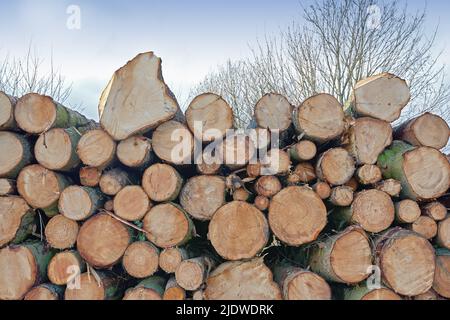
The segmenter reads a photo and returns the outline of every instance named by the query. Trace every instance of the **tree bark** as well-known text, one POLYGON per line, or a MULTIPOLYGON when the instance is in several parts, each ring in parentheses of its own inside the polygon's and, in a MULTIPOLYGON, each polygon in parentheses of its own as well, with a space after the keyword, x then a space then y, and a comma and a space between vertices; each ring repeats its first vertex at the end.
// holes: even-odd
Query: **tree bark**
POLYGON ((96 129, 92 130, 89 130, 82 135, 77 146, 77 153, 84 165, 92 167, 96 167, 100 169, 103 169, 109 166, 115 161, 116 155, 116 151, 117 147, 116 143, 108 133, 100 129, 96 129))
POLYGON ((131 276, 135 278, 141 279, 146 278, 151 276, 158 270, 159 260, 159 250, 152 244, 148 242, 144 241, 139 241, 131 244, 126 250, 123 257, 122 264, 126 272, 131 276))
POLYGON ((169 165, 165 164, 155 164, 146 170, 143 175, 142 180, 142 185, 145 191, 150 198, 152 200, 156 202, 167 202, 174 201, 178 196, 181 190, 183 183, 183 179, 179 173, 174 168, 169 165))
POLYGON ((70 219, 60 214, 50 219, 46 226, 45 231, 46 240, 51 247, 62 250, 71 248, 75 245, 77 238, 79 230, 79 226, 77 222, 70 219))
POLYGON ((10 243, 17 244, 28 238, 26 237, 31 234, 35 225, 35 213, 22 198, 15 196, 10 196, 8 197, 0 197, 0 248, 10 243))
POLYGON ((30 143, 24 136, 10 132, 0 132, 0 149, 3 151, 0 155, 0 178, 4 178, 15 179, 23 168, 28 165, 33 161, 33 155, 31 145, 30 143))
POLYGON ((87 219, 97 212, 104 205, 105 199, 104 195, 98 189, 79 186, 71 186, 63 190, 61 194, 58 205, 59 211, 61 214, 70 219, 76 221, 82 221, 87 219))

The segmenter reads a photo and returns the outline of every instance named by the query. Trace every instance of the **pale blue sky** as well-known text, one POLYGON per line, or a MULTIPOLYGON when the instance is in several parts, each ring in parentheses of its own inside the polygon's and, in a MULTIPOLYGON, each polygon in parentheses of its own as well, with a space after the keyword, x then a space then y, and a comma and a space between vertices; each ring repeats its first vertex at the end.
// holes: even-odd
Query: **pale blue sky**
MULTIPOLYGON (((0 0, 0 56, 8 52, 11 56, 23 56, 31 40, 42 57, 50 57, 52 50, 55 64, 61 68, 63 74, 73 85, 73 92, 70 103, 77 104, 82 103, 88 116, 97 117, 97 104, 100 93, 114 71, 138 53, 152 50, 163 59, 163 70, 165 79, 178 96, 185 96, 191 86, 201 79, 218 64, 229 58, 240 58, 249 55, 248 45, 266 33, 276 33, 280 28, 284 28, 293 20, 301 21, 301 2, 304 6, 311 1, 288 0, 277 1, 269 0, 226 1, 184 0, 147 1, 125 0, 111 0, 107 1, 93 0, 18 0, 12 1, 0 0), (71 4, 78 5, 81 9, 81 30, 70 30, 66 28, 67 8, 71 4)), ((428 21, 430 28, 440 23, 439 47, 445 50, 441 61, 450 64, 449 38, 450 30, 450 2, 442 0, 414 0, 408 2, 411 10, 423 8, 426 3, 428 10, 428 21)))

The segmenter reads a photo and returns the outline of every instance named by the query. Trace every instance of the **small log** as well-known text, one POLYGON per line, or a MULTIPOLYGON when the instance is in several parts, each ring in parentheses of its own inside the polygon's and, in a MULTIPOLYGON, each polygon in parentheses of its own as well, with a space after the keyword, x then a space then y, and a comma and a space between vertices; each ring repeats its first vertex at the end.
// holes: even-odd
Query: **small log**
POLYGON ((255 207, 261 211, 267 211, 270 205, 270 199, 266 197, 262 196, 257 196, 254 201, 254 203, 255 207))
POLYGON ((348 288, 344 290, 344 300, 350 300, 377 301, 375 300, 382 301, 393 301, 402 300, 401 296, 400 296, 390 289, 383 287, 376 289, 369 289, 366 285, 362 284, 354 287, 348 288))
POLYGON ((77 153, 84 165, 98 168, 103 169, 111 165, 115 161, 117 145, 109 134, 100 129, 90 130, 83 134, 83 136, 81 137, 77 146, 77 153))
POLYGON ((435 268, 435 253, 433 248, 429 242, 421 236, 411 231, 400 228, 394 228, 387 231, 378 237, 375 242, 376 262, 380 269, 383 281, 388 287, 392 289, 398 294, 410 297, 415 296, 426 292, 432 287, 435 268))
POLYGON ((299 181, 296 183, 309 183, 317 179, 316 174, 313 165, 307 162, 303 162, 295 166, 295 167, 290 177, 291 184, 296 184, 291 182, 299 181))
POLYGON ((132 168, 147 168, 154 160, 154 155, 152 152, 152 145, 151 140, 143 136, 134 136, 120 142, 117 147, 117 156, 120 162, 126 166, 132 168))
POLYGON ((440 221, 444 220, 447 216, 447 208, 441 203, 437 201, 428 204, 424 206, 422 210, 424 215, 426 215, 432 218, 436 221, 440 221))
POLYGON ((317 176, 320 180, 328 182, 331 185, 343 185, 349 181, 352 177, 356 170, 355 165, 355 161, 351 156, 345 149, 339 148, 332 148, 327 151, 321 155, 317 163, 316 170, 317 176))
POLYGON ((0 178, 4 178, 15 179, 23 168, 32 162, 33 158, 33 155, 30 143, 24 136, 10 132, 0 132, 0 148, 2 151, 0 154, 0 178))
POLYGON ((392 197, 399 197, 402 189, 402 186, 400 182, 396 180, 392 179, 388 179, 386 180, 380 181, 380 182, 376 184, 375 188, 388 194, 392 197))
POLYGON ((255 257, 265 246, 269 239, 269 227, 266 219, 262 212, 246 202, 238 201, 233 201, 220 208, 214 215, 209 225, 208 238, 219 255, 228 260, 232 260, 249 259, 255 257))
POLYGON ((76 221, 82 221, 87 219, 97 212, 104 206, 105 198, 99 189, 79 186, 71 186, 63 190, 61 194, 58 205, 59 211, 61 214, 70 219, 76 221))
POLYGON ((51 284, 42 284, 32 289, 25 295, 24 300, 39 301, 51 301, 60 300, 63 295, 64 291, 63 287, 58 286, 51 284))
POLYGON ((165 272, 169 274, 175 273, 176 270, 182 261, 189 259, 191 256, 190 252, 183 248, 175 247, 167 248, 162 251, 159 258, 159 265, 161 269, 165 272))
POLYGON ((99 183, 100 190, 106 195, 110 196, 114 196, 118 194, 123 188, 129 185, 132 185, 134 181, 133 177, 126 171, 119 168, 115 168, 106 172, 102 174, 99 183))
POLYGON ((142 186, 150 199, 156 202, 167 202, 174 201, 178 196, 180 192, 183 183, 183 179, 179 173, 175 169, 169 165, 163 164, 155 164, 147 169, 144 173, 142 179, 142 186))
POLYGON ((427 216, 420 216, 415 222, 408 226, 409 229, 421 235, 425 238, 429 240, 433 239, 437 234, 438 228, 438 226, 435 220, 427 216))
POLYGON ((275 176, 263 176, 258 179, 255 185, 255 190, 257 194, 264 197, 271 198, 281 191, 282 187, 282 185, 279 179, 275 176))
POLYGON ((438 229, 436 241, 441 247, 445 248, 450 250, 450 216, 449 216, 444 220, 440 221, 438 224, 438 229))
POLYGON ((281 300, 282 297, 279 286, 273 281, 273 275, 270 269, 264 263, 263 258, 257 258, 249 261, 243 261, 225 262, 215 269, 207 280, 206 288, 204 292, 204 300, 281 300))
POLYGON ((104 214, 97 214, 85 222, 80 229, 77 240, 77 248, 80 254, 87 263, 94 267, 106 269, 116 264, 122 257, 131 241, 131 237, 129 229, 119 221, 108 215, 104 214))
POLYGON ((345 207, 349 206, 353 203, 354 197, 354 193, 353 189, 347 186, 338 186, 333 188, 331 192, 330 199, 329 199, 332 204, 339 207, 345 207))
POLYGON ((421 211, 419 205, 415 201, 408 199, 395 203, 395 205, 396 221, 400 223, 414 223, 421 215, 421 211))
POLYGON ((341 136, 345 129, 344 114, 341 104, 332 96, 328 94, 319 94, 309 98, 296 108, 294 113, 293 122, 298 134, 302 135, 306 139, 314 141, 318 143, 323 143, 337 138, 341 136))
POLYGON ((59 214, 50 219, 45 228, 45 236, 48 243, 53 248, 61 250, 71 248, 75 245, 77 238, 79 230, 79 226, 77 222, 65 217, 65 216, 59 214))
POLYGON ((16 194, 17 191, 16 186, 16 182, 13 180, 8 179, 0 178, 0 196, 7 196, 16 194))
POLYGON ((327 222, 327 211, 325 205, 318 195, 309 188, 292 186, 284 189, 274 196, 270 204, 268 218, 270 227, 275 236, 283 242, 291 246, 299 246, 316 240, 319 234, 324 228, 327 222))
POLYGON ((0 197, 0 248, 1 248, 10 243, 17 244, 26 239, 32 232, 35 225, 35 213, 22 198, 15 196, 11 196, 7 197, 0 197))
POLYGON ((433 284, 433 289, 440 295, 445 298, 450 299, 450 251, 446 250, 438 250, 436 254, 436 267, 433 284))
POLYGON ((326 279, 334 282, 350 284, 356 284, 366 279, 370 274, 370 267, 372 264, 372 255, 369 237, 362 228, 355 226, 351 226, 345 230, 332 236, 327 237, 324 241, 319 243, 314 246, 310 255, 310 265, 313 272, 317 273, 326 279))
POLYGON ((175 275, 177 283, 185 290, 194 291, 200 288, 205 281, 208 277, 210 272, 216 263, 210 258, 205 256, 203 257, 194 258, 182 261, 176 270, 175 275))
POLYGON ((81 167, 79 171, 80 184, 83 186, 90 187, 94 188, 99 186, 99 184, 102 174, 102 170, 99 169, 95 167, 81 167))
POLYGON ((332 190, 328 183, 321 181, 319 181, 313 185, 313 189, 323 201, 327 199, 331 196, 331 192, 332 190))
POLYGON ((289 154, 292 160, 294 160, 298 162, 310 161, 311 160, 315 157, 317 153, 317 149, 316 145, 312 142, 307 140, 303 140, 292 146, 289 150, 289 154))
POLYGON ((136 221, 141 220, 150 209, 151 209, 152 205, 144 189, 139 186, 128 186, 124 188, 115 196, 113 204, 114 211, 117 216, 128 221, 136 221))
POLYGON ((14 109, 18 99, 14 97, 10 96, 5 93, 1 91, 0 92, 0 130, 14 130, 16 129, 16 125, 14 117, 14 109))
POLYGON ((217 176, 199 176, 189 179, 181 191, 180 198, 180 205, 194 218, 203 221, 210 220, 216 211, 226 203, 226 186, 224 178, 217 176))
POLYGON ((114 212, 114 204, 113 200, 109 200, 105 202, 104 207, 105 210, 110 212, 114 212))
POLYGON ((178 206, 171 203, 164 203, 166 204, 161 204, 154 207, 147 213, 143 220, 143 227, 147 232, 146 237, 154 244, 161 248, 168 248, 185 244, 192 238, 195 233, 195 228, 187 213, 178 206))
POLYGON ((146 278, 151 276, 158 270, 159 260, 159 250, 152 244, 148 242, 144 241, 139 241, 131 244, 126 250, 123 257, 122 264, 126 272, 131 276, 135 278, 141 279, 146 278))
POLYGON ((251 193, 244 188, 239 188, 233 191, 233 200, 236 201, 241 201, 246 202, 250 201, 252 195, 251 194, 251 193))
POLYGON ((48 278, 53 284, 58 285, 66 285, 70 282, 76 280, 76 276, 80 275, 82 273, 86 270, 86 265, 77 251, 71 250, 67 251, 63 251, 58 253, 50 260, 47 271, 48 278))
POLYGON ((91 273, 83 273, 79 278, 79 287, 75 286, 67 286, 65 293, 65 300, 99 301, 104 300, 115 300, 119 298, 121 294, 121 280, 111 272, 103 271, 105 272, 96 271, 95 275, 91 273))
POLYGON ((378 166, 374 165, 364 165, 358 169, 356 173, 359 182, 363 185, 373 185, 381 181, 382 179, 382 174, 381 170, 378 166))
POLYGON ((186 300, 186 291, 181 286, 180 287, 176 281, 175 277, 171 277, 168 281, 165 290, 163 297, 163 300, 175 301, 179 301, 186 300))
POLYGON ((128 289, 125 293, 123 300, 162 300, 164 293, 166 284, 166 280, 164 278, 157 276, 153 276, 141 281, 136 287, 128 289))
POLYGON ((442 149, 447 145, 450 135, 450 128, 444 119, 436 115, 427 112, 419 116, 408 121, 396 129, 395 134, 396 139, 404 141, 412 145, 417 146, 431 147, 437 149, 442 149))

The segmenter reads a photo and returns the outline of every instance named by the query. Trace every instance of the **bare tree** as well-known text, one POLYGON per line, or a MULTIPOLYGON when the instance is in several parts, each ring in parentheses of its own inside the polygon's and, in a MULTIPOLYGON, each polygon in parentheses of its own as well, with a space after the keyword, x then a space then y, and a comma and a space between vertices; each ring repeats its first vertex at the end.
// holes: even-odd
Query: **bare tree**
POLYGON ((253 107, 259 98, 267 92, 278 92, 288 97, 293 104, 299 104, 308 97, 316 93, 325 92, 332 94, 344 105, 348 100, 353 87, 358 80, 382 72, 391 72, 407 80, 411 87, 412 99, 404 115, 410 117, 424 111, 431 111, 437 113, 450 121, 450 109, 447 105, 450 100, 450 87, 444 72, 444 66, 438 63, 439 55, 434 53, 437 28, 429 35, 425 32, 426 10, 410 15, 407 6, 396 1, 356 0, 323 0, 303 9, 304 24, 292 23, 290 27, 277 36, 267 36, 253 47, 251 58, 239 61, 229 61, 215 72, 211 73, 192 91, 191 96, 203 91, 211 91, 222 95, 233 107, 238 118, 237 125, 242 126, 247 125, 252 116, 253 107))
POLYGON ((58 70, 54 68, 53 57, 51 57, 49 67, 43 68, 44 60, 40 58, 36 50, 30 45, 25 57, 13 58, 6 54, 0 61, 0 90, 5 92, 13 96, 21 96, 27 93, 32 92, 48 95, 62 103, 66 101, 70 95, 71 91, 71 86, 66 83, 65 79, 58 70))

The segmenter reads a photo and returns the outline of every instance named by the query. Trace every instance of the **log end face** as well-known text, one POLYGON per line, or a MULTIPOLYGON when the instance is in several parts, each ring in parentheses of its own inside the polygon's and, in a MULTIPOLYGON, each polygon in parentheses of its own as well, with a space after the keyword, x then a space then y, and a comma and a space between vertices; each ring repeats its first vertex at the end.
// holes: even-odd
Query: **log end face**
POLYGON ((67 287, 65 291, 65 300, 71 300, 94 301, 105 300, 105 290, 104 285, 102 281, 98 282, 93 274, 83 273, 80 277, 80 288, 71 288, 67 287))
POLYGON ((179 285, 186 290, 193 291, 199 289, 203 282, 204 271, 201 265, 190 260, 186 260, 181 262, 177 269, 175 273, 176 280, 179 285))
POLYGON ((49 279, 53 284, 58 285, 67 285, 70 280, 73 273, 78 268, 80 271, 82 267, 80 260, 76 254, 72 251, 62 251, 64 252, 57 253, 50 261, 48 266, 47 273, 49 279))
POLYGON ((76 242, 79 230, 79 226, 77 222, 70 219, 62 215, 55 215, 47 224, 45 230, 45 234, 47 241, 53 248, 60 249, 65 249, 70 248, 74 246, 76 242))
POLYGON ((331 289, 327 282, 321 277, 311 272, 301 272, 291 280, 288 284, 287 289, 285 293, 285 299, 290 300, 299 300, 303 301, 308 300, 331 300, 332 294, 331 289))
POLYGON ((115 214, 121 218, 130 221, 137 221, 142 219, 151 207, 150 201, 147 195, 143 189, 139 186, 128 186, 124 188, 115 196, 113 205, 115 214))
POLYGON ((165 164, 155 164, 147 169, 144 173, 142 179, 142 185, 145 191, 151 200, 158 202, 162 202, 174 200, 177 197, 181 187, 182 180, 179 174, 172 166, 165 164))
POLYGON ((445 298, 450 299, 450 256, 442 255, 438 255, 436 259, 436 269, 433 284, 433 289, 440 295, 445 298))
POLYGON ((97 129, 95 130, 91 130, 85 133, 80 139, 77 146, 77 153, 81 160, 86 166, 102 168, 108 165, 112 160, 116 152, 116 144, 109 134, 102 130, 97 129))
POLYGON ((10 132, 0 132, 0 150, 3 150, 0 154, 0 178, 15 178, 11 173, 15 171, 16 167, 20 165, 26 151, 18 135, 10 132))
POLYGON ((14 119, 14 111, 13 107, 14 107, 12 102, 8 95, 7 96, 4 92, 0 91, 0 129, 7 129, 8 127, 14 119))
MULTIPOLYGON (((72 151, 75 146, 73 146, 69 135, 64 129, 56 128, 42 134, 37 141, 34 148, 34 154, 38 163, 50 170, 63 171, 70 162, 72 155, 72 151)), ((79 164, 79 160, 73 165, 75 166, 79 164)))
POLYGON ((270 93, 263 96, 257 103, 255 107, 254 114, 256 122, 260 128, 272 130, 278 130, 282 132, 286 130, 291 126, 292 122, 293 107, 287 99, 283 96, 279 94, 274 93, 270 93))
POLYGON ((55 103, 52 98, 34 93, 29 93, 18 100, 15 109, 15 118, 18 125, 25 132, 32 134, 40 134, 50 129, 56 120, 57 112, 55 103))
POLYGON ((143 279, 151 276, 157 271, 159 263, 159 254, 157 249, 151 244, 147 242, 135 242, 129 246, 125 252, 122 263, 124 267, 128 274, 135 278, 143 279))
POLYGON ((76 221, 81 221, 87 219, 92 213, 93 204, 91 199, 87 191, 83 187, 77 186, 71 186, 63 190, 60 197, 58 205, 60 213, 69 219, 76 221))
POLYGON ((6 245, 13 240, 14 240, 22 222, 22 218, 28 213, 32 213, 31 209, 26 202, 22 198, 14 196, 7 197, 0 197, 0 248, 6 245))
POLYGON ((139 287, 135 288, 132 288, 127 290, 124 296, 123 300, 129 300, 133 301, 146 300, 157 301, 162 299, 161 295, 157 292, 155 290, 143 287, 139 287))
POLYGON ((444 119, 436 115, 429 113, 425 113, 425 114, 416 119, 411 126, 412 133, 411 134, 416 139, 409 139, 407 138, 404 140, 417 146, 431 147, 439 150, 443 148, 447 145, 450 135, 450 130, 449 126, 444 119))

